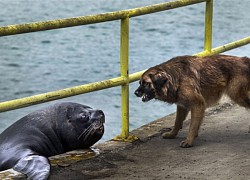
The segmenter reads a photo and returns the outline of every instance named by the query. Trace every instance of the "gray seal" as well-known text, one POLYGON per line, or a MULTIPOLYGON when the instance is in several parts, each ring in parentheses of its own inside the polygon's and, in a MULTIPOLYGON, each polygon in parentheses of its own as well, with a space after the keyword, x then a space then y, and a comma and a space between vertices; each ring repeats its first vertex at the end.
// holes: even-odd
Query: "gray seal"
POLYGON ((50 165, 48 157, 64 153, 73 150, 85 148, 88 148, 101 139, 104 133, 104 126, 105 116, 102 110, 95 110, 90 107, 80 104, 68 102, 59 103, 34 112, 22 118, 10 126, 0 134, 0 171, 12 168, 17 171, 26 175, 28 179, 47 179, 50 171, 50 165))

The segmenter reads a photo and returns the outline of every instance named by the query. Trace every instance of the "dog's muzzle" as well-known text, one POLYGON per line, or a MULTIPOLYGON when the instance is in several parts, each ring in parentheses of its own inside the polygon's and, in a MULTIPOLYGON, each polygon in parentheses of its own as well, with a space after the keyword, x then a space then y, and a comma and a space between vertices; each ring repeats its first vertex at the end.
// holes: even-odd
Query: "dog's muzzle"
POLYGON ((146 102, 152 99, 152 97, 148 94, 144 93, 142 97, 142 101, 145 102, 146 102))
POLYGON ((154 98, 153 94, 151 93, 147 93, 143 92, 139 87, 134 93, 137 97, 142 97, 142 101, 145 102, 146 102, 154 98))
POLYGON ((137 97, 142 97, 143 94, 142 91, 141 91, 137 89, 134 93, 137 97))

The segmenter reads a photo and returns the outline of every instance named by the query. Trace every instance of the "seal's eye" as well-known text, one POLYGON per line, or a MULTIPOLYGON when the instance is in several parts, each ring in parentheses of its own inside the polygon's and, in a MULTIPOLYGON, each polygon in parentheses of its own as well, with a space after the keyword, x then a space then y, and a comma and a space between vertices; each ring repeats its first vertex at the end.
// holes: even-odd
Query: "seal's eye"
POLYGON ((87 121, 88 119, 89 121, 89 115, 87 113, 83 113, 82 115, 81 113, 81 120, 87 121))

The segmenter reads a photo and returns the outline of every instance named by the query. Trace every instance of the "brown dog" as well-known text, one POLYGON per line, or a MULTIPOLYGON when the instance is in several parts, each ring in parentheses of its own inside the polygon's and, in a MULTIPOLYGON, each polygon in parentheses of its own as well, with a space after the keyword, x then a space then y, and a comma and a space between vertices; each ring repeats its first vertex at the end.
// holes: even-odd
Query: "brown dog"
POLYGON ((250 109, 250 58, 246 57, 239 57, 223 55, 214 55, 201 58, 203 57, 189 56, 184 56, 176 57, 162 64, 150 68, 141 76, 139 88, 135 92, 135 96, 142 97, 142 101, 146 102, 154 98, 171 104, 176 103, 177 105, 177 113, 174 128, 169 132, 163 134, 163 138, 174 138, 182 127, 182 125, 189 111, 191 111, 191 120, 189 132, 186 140, 182 141, 180 144, 181 147, 189 147, 193 146, 194 139, 198 136, 198 131, 204 116, 205 109, 210 106, 218 102, 223 94, 227 95, 238 104, 250 109))

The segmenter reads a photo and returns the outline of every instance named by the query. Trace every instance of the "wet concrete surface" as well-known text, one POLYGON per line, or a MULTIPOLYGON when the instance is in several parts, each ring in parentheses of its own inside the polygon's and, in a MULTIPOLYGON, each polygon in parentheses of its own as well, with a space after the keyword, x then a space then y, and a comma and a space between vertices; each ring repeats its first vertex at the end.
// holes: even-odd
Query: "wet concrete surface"
MULTIPOLYGON (((49 178, 51 180, 63 179, 68 180, 92 179, 115 180, 129 180, 133 179, 138 180, 157 180, 168 179, 172 180, 181 179, 188 179, 207 180, 222 179, 245 180, 250 178, 250 134, 249 130, 250 118, 250 112, 243 108, 229 103, 225 103, 208 110, 201 127, 199 135, 192 148, 183 148, 179 147, 179 143, 186 138, 188 131, 190 117, 185 121, 184 126, 176 139, 163 139, 160 135, 174 125, 175 113, 155 121, 131 132, 131 135, 137 136, 139 140, 132 142, 125 142, 109 141, 95 145, 95 151, 79 151, 50 158, 52 166, 51 174, 49 178)), ((3 178, 3 174, 0 174, 1 179, 24 179, 23 176, 18 175, 4 176, 12 178, 3 178)))
POLYGON ((100 179, 109 180, 113 179, 118 180, 122 179, 126 180, 137 179, 159 180, 164 179, 212 179, 233 179, 242 180, 249 179, 250 175, 250 147, 249 118, 250 112, 241 107, 227 103, 212 109, 207 114, 201 127, 199 136, 195 142, 194 147, 190 148, 183 148, 179 147, 180 141, 185 139, 188 131, 189 120, 186 121, 184 127, 179 134, 177 138, 173 139, 163 139, 160 134, 173 125, 175 114, 166 117, 151 123, 136 130, 131 133, 139 137, 139 140, 131 143, 108 141, 95 147, 101 150, 99 155, 90 159, 72 164, 67 167, 54 167, 51 174, 50 179, 70 179, 74 180, 81 179, 100 179))

